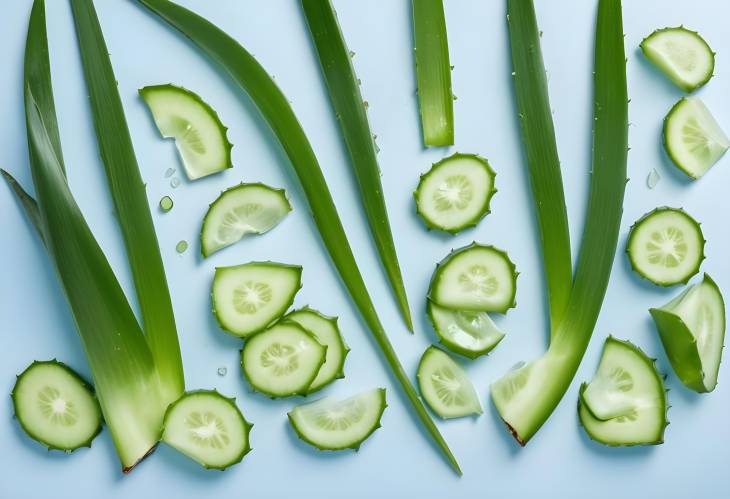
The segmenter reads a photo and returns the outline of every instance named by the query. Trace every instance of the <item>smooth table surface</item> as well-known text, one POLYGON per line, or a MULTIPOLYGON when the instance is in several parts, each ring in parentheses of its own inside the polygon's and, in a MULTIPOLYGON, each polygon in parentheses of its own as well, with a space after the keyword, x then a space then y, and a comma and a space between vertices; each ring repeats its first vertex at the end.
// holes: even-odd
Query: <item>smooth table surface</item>
MULTIPOLYGON (((717 391, 701 396, 683 387, 670 368, 646 309, 666 303, 679 289, 660 289, 640 280, 630 270, 623 249, 632 222, 658 205, 682 206, 701 222, 707 241, 704 268, 730 297, 730 234, 728 220, 730 157, 723 159, 700 182, 688 182, 665 158, 660 137, 663 116, 683 94, 645 60, 636 47, 653 29, 682 24, 700 31, 718 54, 715 76, 698 94, 730 132, 728 4, 723 1, 644 0, 624 2, 631 122, 628 184, 622 230, 609 290, 594 336, 576 378, 554 415, 524 450, 506 432, 488 398, 488 385, 518 361, 533 359, 544 351, 547 340, 544 287, 533 207, 515 118, 503 0, 447 0, 445 4, 455 92, 456 146, 446 149, 422 149, 413 68, 410 4, 407 0, 334 1, 368 107, 371 128, 376 135, 385 193, 416 325, 416 335, 409 335, 399 317, 371 242, 344 148, 299 4, 296 0, 181 1, 235 37, 256 56, 288 96, 318 156, 376 305, 406 369, 414 375, 419 356, 436 339, 424 313, 425 292, 435 263, 451 250, 476 240, 506 249, 519 268, 517 308, 496 320, 509 334, 490 357, 464 363, 486 408, 482 417, 437 423, 463 467, 464 476, 458 479, 417 428, 325 253, 287 160, 248 99, 189 43, 132 1, 96 0, 96 4, 113 63, 138 158, 147 186, 174 304, 189 388, 215 388, 234 397, 254 427, 251 436, 253 450, 241 464, 224 472, 207 471, 164 444, 129 476, 123 476, 106 429, 91 447, 70 454, 50 453, 24 435, 14 419, 9 395, 0 406, 0 498, 149 498, 274 497, 327 498, 554 497, 629 498, 727 497, 730 489, 730 367, 722 366, 717 391), (295 300, 340 317, 341 329, 352 350, 346 365, 346 377, 325 390, 326 395, 346 396, 376 386, 387 386, 389 405, 380 428, 358 453, 320 453, 297 440, 284 414, 302 399, 272 401, 250 391, 238 368, 240 341, 221 332, 210 311, 209 289, 214 267, 267 259, 304 265, 304 287, 295 300), (671 407, 665 445, 645 448, 608 448, 591 442, 579 426, 575 408, 579 383, 592 378, 606 335, 632 340, 657 360, 667 377, 671 407), (136 89, 168 81, 195 90, 219 112, 233 143, 234 169, 194 182, 186 181, 172 142, 162 141, 136 89), (415 213, 412 194, 419 177, 433 162, 456 151, 482 154, 496 170, 498 194, 492 200, 492 213, 476 228, 454 237, 427 232, 415 213), (220 190, 242 181, 259 181, 288 189, 295 211, 266 236, 250 238, 202 262, 197 238, 203 214, 220 190), (163 194, 173 196, 175 208, 162 215, 156 207, 163 194), (183 183, 174 189, 163 173, 175 167, 183 183), (655 168, 663 179, 649 191, 646 177, 655 168), (182 238, 191 244, 182 256, 174 248, 182 238)), ((0 393, 10 394, 16 376, 34 359, 59 358, 89 376, 69 310, 45 253, 7 188, 0 185, 0 339, 0 393)), ((590 166, 592 58, 596 0, 536 0, 575 251, 580 239, 590 166)), ((126 290, 131 292, 131 280, 95 143, 69 5, 63 0, 47 0, 53 76, 64 152, 72 190, 126 290)), ((5 0, 0 18, 0 164, 31 188, 22 106, 22 56, 31 0, 5 0)))

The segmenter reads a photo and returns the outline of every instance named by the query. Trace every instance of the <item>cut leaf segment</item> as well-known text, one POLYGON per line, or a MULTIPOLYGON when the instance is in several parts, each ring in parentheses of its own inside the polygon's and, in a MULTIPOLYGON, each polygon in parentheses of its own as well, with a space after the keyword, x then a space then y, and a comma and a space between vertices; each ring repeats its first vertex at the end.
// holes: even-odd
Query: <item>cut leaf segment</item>
POLYGON ((686 282, 697 273, 704 258, 704 247, 705 241, 699 224, 683 210, 669 207, 660 207, 645 215, 632 226, 627 245, 627 253, 632 267, 638 274, 655 284, 662 286, 669 286, 686 282))
POLYGON ((379 427, 382 414, 387 406, 384 387, 364 392, 343 400, 332 397, 327 397, 308 404, 298 406, 288 413, 289 421, 299 437, 309 444, 321 450, 330 450, 359 449, 360 445, 379 427))
POLYGON ((227 129, 221 122, 216 112, 196 94, 189 90, 170 84, 143 87, 138 91, 149 107, 159 131, 164 138, 174 138, 176 146, 182 159, 183 166, 189 179, 194 180, 232 167, 231 156, 232 145, 227 138, 227 129))
POLYGON ((705 105, 698 97, 688 97, 682 99, 674 105, 664 120, 664 146, 669 156, 677 167, 694 180, 703 176, 726 152, 730 146, 730 140, 726 135, 705 105))
POLYGON ((187 392, 169 407, 165 415, 162 440, 208 469, 217 469, 222 470, 240 462, 251 449, 249 442, 249 435, 252 425, 246 421, 232 398, 227 398, 215 391, 200 390, 187 392))
POLYGON ((453 310, 442 307, 428 299, 427 312, 432 324, 439 338, 440 343, 447 347, 450 351, 473 359, 487 354, 496 347, 506 335, 494 323, 487 313, 453 310))
POLYGON ((213 253, 240 240, 247 234, 262 234, 276 226, 292 209, 283 189, 276 189, 260 183, 244 183, 226 190, 211 204, 204 219, 201 234, 201 249, 203 256, 207 257, 213 253))
POLYGON ((707 43, 698 33, 681 26, 656 30, 641 42, 640 46, 645 56, 655 65, 671 80, 685 92, 691 92, 707 83, 713 75, 715 62, 714 53, 707 43))
POLYGON ((419 363, 417 375, 421 392, 424 398, 433 411, 441 417, 447 419, 481 414, 483 411, 476 392, 464 369, 443 351, 431 345, 424 353, 419 363))
POLYGON ((429 228, 445 231, 454 234, 466 228, 476 226, 479 221, 490 212, 490 200, 496 191, 494 187, 495 173, 485 159, 478 156, 457 153, 434 164, 429 172, 422 175, 417 189, 414 194, 417 211, 429 228))
POLYGON ((15 415, 24 431, 32 438, 48 448, 69 452, 82 447, 91 447, 91 442, 102 429, 102 419, 100 407, 93 393, 92 387, 75 372, 66 365, 55 360, 49 361, 35 361, 19 375, 11 394, 15 415))
POLYGON ((655 367, 654 360, 646 356, 640 349, 629 342, 609 337, 605 343, 598 369, 590 383, 581 385, 578 411, 582 425, 591 438, 606 445, 616 446, 647 445, 663 443, 664 430, 668 423, 666 417, 668 407, 663 379, 655 367))
POLYGON ((726 323, 724 300, 719 288, 709 275, 705 274, 702 281, 689 287, 677 297, 662 307, 650 309, 668 357, 677 375, 686 386, 698 392, 710 392, 716 388, 723 347, 726 323))

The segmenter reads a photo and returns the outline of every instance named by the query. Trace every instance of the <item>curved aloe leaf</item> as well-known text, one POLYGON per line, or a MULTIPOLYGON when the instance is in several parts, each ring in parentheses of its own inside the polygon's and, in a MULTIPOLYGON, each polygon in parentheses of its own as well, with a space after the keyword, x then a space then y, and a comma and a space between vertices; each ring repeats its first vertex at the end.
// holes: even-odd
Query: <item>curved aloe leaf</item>
POLYGON ((458 464, 425 408, 401 365, 380 321, 359 270, 329 190, 311 145, 285 96, 260 64, 235 40, 208 21, 186 9, 166 0, 137 0, 191 40, 209 57, 221 65, 238 85, 247 93, 271 128, 289 158, 307 198, 313 218, 333 262, 386 360, 422 425, 455 470, 460 473, 458 464))
POLYGON ((351 163, 359 185, 361 198, 382 263, 385 268, 402 315, 409 329, 414 331, 406 293, 394 243, 387 212, 373 138, 352 62, 332 4, 330 0, 302 0, 302 5, 316 49, 335 112, 350 155, 351 163))
MULTIPOLYGON (((621 6, 620 0, 599 0, 595 41, 593 157, 588 209, 574 285, 565 311, 553 334, 548 351, 541 358, 509 373, 492 385, 492 398, 499 413, 518 441, 523 445, 534 435, 549 417, 567 390, 583 357, 599 314, 608 284, 618 238, 626 180, 628 129, 628 104, 621 6)), ((530 57, 540 47, 532 0, 508 0, 509 24, 512 38, 518 38, 512 46, 514 60, 530 57)), ((539 207, 541 199, 536 196, 539 207)))

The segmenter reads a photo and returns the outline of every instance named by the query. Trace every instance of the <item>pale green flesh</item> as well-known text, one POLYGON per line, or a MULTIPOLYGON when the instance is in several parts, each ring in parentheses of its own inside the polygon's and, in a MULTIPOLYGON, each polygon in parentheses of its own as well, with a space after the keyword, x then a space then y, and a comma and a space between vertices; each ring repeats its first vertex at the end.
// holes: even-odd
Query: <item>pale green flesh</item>
POLYGON ((689 176, 694 179, 702 177, 726 152, 730 146, 730 140, 702 101, 697 97, 687 97, 679 101, 672 109, 665 119, 664 132, 664 143, 668 154, 675 164, 689 176))
POLYGON ((226 137, 226 130, 213 110, 196 95, 188 90, 170 85, 144 87, 140 92, 149 107, 161 135, 166 138, 174 138, 188 178, 192 180, 221 171, 232 166, 230 160, 230 150, 231 146, 226 137))
POLYGON ((455 310, 493 312, 504 312, 513 306, 516 286, 516 273, 506 254, 489 246, 472 246, 455 252, 443 263, 439 265, 433 280, 429 297, 440 306, 455 310))
POLYGON ((246 377, 254 389, 272 397, 281 397, 306 394, 325 361, 327 347, 321 344, 309 333, 293 321, 283 321, 252 337, 246 342, 242 351, 242 367, 246 377))
POLYGON ((308 388, 309 393, 316 391, 338 378, 344 377, 343 370, 345 358, 349 350, 341 336, 336 319, 323 316, 317 312, 309 309, 301 309, 287 315, 286 319, 297 323, 313 336, 321 344, 327 347, 325 361, 314 380, 308 388))
POLYGON ((276 226, 292 209, 283 190, 272 188, 262 184, 242 184, 225 191, 212 203, 204 219, 201 234, 201 246, 203 255, 207 256, 242 239, 247 233, 262 234, 276 226))
POLYGON ((83 446, 88 446, 101 427, 101 414, 99 405, 86 384, 66 368, 53 361, 35 363, 19 376, 12 394, 16 416, 28 435, 50 448, 70 451, 83 446))
POLYGON ((249 425, 245 420, 233 401, 225 398, 216 392, 201 391, 184 394, 181 399, 172 405, 166 414, 164 424, 163 441, 207 468, 223 469, 240 461, 249 448, 249 425))
POLYGON ((425 351, 419 364, 417 375, 422 396, 434 412, 442 418, 447 419, 481 414, 483 411, 476 392, 464 369, 447 354, 441 350, 432 346, 425 351))
POLYGON ((285 313, 301 286, 301 267, 265 262, 254 262, 237 266, 216 268, 212 293, 214 310, 221 327, 232 334, 245 337, 263 329, 285 313))
MULTIPOLYGON (((691 286, 680 295, 659 309, 674 315, 679 318, 693 340, 694 344, 685 347, 695 349, 700 362, 701 373, 696 373, 695 377, 702 380, 705 391, 712 391, 717 384, 718 374, 721 362, 726 325, 724 301, 718 287, 706 274, 701 282, 691 286)), ((665 340, 665 347, 671 360, 674 364, 674 357, 671 345, 667 345, 665 340)), ((672 337, 672 331, 667 331, 662 335, 662 339, 672 337)), ((678 347, 684 348, 685 344, 678 347)))
POLYGON ((662 208, 653 212, 636 223, 631 232, 628 245, 628 254, 634 269, 653 283, 666 286, 686 282, 690 277, 698 272, 703 257, 704 238, 697 222, 683 211, 669 208, 662 208))
POLYGON ((485 312, 472 312, 447 309, 436 304, 429 300, 428 305, 428 313, 432 320, 434 328, 442 343, 454 352, 473 358, 488 353, 503 339, 505 335, 485 312))
POLYGON ((676 84, 685 91, 691 91, 707 82, 712 75, 714 68, 714 54, 705 41, 696 33, 681 27, 658 30, 648 37, 641 43, 641 47, 648 59, 658 67, 676 84))
POLYGON ((291 424, 301 438, 312 445, 322 450, 340 450, 349 448, 355 449, 379 427, 381 417, 386 406, 385 389, 374 389, 343 400, 339 400, 333 397, 327 397, 311 403, 298 406, 288 413, 291 424))
POLYGON ((462 229, 476 224, 489 210, 489 201, 494 191, 494 173, 484 159, 469 155, 455 155, 436 164, 427 174, 423 175, 415 195, 419 214, 425 219, 429 227, 451 232, 457 232, 462 229))

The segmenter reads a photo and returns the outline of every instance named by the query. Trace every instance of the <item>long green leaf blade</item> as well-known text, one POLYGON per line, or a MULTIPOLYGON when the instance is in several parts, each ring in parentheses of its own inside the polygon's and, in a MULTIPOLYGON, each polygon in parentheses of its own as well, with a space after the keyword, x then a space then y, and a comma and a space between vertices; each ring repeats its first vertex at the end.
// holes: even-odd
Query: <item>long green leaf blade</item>
POLYGON ((54 143, 44 121, 44 116, 56 123, 55 112, 48 98, 52 94, 50 72, 29 70, 47 50, 43 0, 36 0, 30 19, 25 57, 27 77, 32 75, 33 81, 26 79, 25 103, 30 163, 48 253, 53 263, 71 309, 91 370, 102 411, 124 469, 128 470, 153 449, 158 439, 165 407, 159 404, 158 379, 151 353, 127 300, 107 260, 85 221, 67 185, 64 170, 55 152, 60 143, 54 143), (43 88, 46 92, 42 111, 30 88, 43 88))
POLYGON ((443 146, 454 145, 454 136, 453 96, 451 81, 451 70, 444 10, 442 0, 412 0, 415 49, 416 72, 423 139, 426 146, 443 146))
POLYGON ((71 0, 72 7, 100 154, 104 165, 118 220, 124 240, 141 312, 144 329, 159 374, 163 397, 168 404, 177 400, 184 390, 184 378, 180 350, 172 305, 163 265, 143 181, 140 174, 108 52, 92 0, 71 0))
POLYGON ((425 408, 401 365, 378 317, 357 265, 323 174, 309 142, 299 122, 284 95, 260 64, 235 40, 203 18, 167 0, 137 0, 191 40, 210 58, 220 64, 253 101, 272 130, 289 158, 307 198, 313 218, 331 258, 351 296, 380 348, 394 376, 400 385, 422 425, 456 471, 460 473, 458 464, 425 408))
POLYGON ((302 0, 302 6, 315 46, 334 110, 350 155, 351 163, 359 186, 361 199, 369 222, 371 232, 403 317, 409 329, 413 332, 413 324, 387 212, 373 138, 351 58, 334 10, 331 0, 302 0))
MULTIPOLYGON (((626 181, 628 142, 628 100, 621 6, 621 0, 599 0, 595 37, 594 114, 592 170, 587 215, 573 290, 566 311, 553 336, 548 352, 541 358, 509 373, 492 385, 492 398, 501 416, 520 443, 524 445, 539 429, 549 417, 569 387, 585 352, 597 320, 609 280, 618 239, 626 181)), ((532 0, 520 2, 522 7, 532 8, 532 0)))
POLYGON ((519 120, 539 227, 548 295, 551 324, 551 331, 555 331, 568 302, 572 285, 572 264, 568 222, 559 160, 545 71, 540 44, 538 27, 532 0, 508 0, 507 5, 514 87, 519 120))

